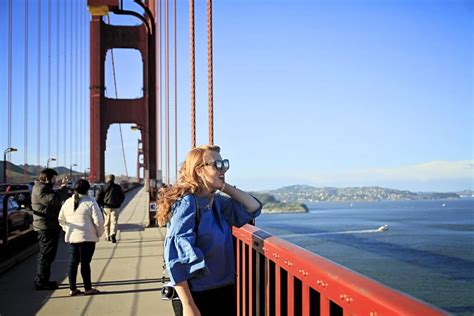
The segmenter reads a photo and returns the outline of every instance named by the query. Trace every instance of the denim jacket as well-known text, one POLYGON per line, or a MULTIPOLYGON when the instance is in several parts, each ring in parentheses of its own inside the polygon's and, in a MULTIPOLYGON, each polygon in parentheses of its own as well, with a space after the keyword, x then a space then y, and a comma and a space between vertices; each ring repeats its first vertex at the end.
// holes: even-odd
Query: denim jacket
POLYGON ((172 285, 187 280, 192 291, 203 291, 235 283, 235 264, 233 244, 231 230, 231 226, 241 227, 259 215, 261 211, 261 207, 253 213, 248 212, 243 205, 228 197, 217 194, 214 197, 213 207, 207 206, 208 200, 204 197, 198 197, 194 199, 192 195, 187 194, 173 204, 171 221, 167 224, 167 231, 164 246, 164 252, 165 262, 172 285), (200 206, 200 218, 196 227, 196 201, 200 206))

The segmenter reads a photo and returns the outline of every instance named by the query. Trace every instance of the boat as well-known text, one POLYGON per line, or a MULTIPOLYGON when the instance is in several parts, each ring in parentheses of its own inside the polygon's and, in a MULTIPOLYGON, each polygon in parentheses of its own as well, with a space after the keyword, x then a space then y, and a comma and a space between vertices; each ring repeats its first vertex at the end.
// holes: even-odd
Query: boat
POLYGON ((389 225, 383 225, 381 226, 376 230, 381 232, 385 231, 388 231, 390 229, 389 225))

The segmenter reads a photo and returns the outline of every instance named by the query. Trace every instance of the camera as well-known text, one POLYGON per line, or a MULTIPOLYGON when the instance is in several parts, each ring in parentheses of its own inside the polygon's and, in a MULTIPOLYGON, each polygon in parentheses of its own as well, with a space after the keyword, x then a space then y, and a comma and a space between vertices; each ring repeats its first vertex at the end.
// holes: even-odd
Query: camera
POLYGON ((174 287, 168 284, 167 284, 162 287, 161 292, 162 300, 179 300, 179 297, 174 287))

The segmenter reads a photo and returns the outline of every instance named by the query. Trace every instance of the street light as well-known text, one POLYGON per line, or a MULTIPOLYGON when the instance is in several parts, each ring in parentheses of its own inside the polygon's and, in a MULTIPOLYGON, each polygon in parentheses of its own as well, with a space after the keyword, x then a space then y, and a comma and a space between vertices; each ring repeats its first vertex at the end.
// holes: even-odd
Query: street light
POLYGON ((56 158, 54 157, 50 157, 49 159, 48 157, 46 168, 49 168, 49 162, 52 161, 56 161, 56 158))
POLYGON ((7 183, 7 179, 6 172, 7 171, 6 158, 7 153, 14 152, 18 151, 17 150, 16 148, 10 147, 6 149, 5 149, 4 153, 4 157, 3 162, 4 160, 3 167, 3 179, 5 183, 7 183))
POLYGON ((76 162, 75 164, 74 162, 72 165, 71 163, 70 172, 70 179, 72 179, 72 170, 73 166, 77 166, 76 162))
POLYGON ((85 170, 84 168, 84 179, 87 179, 87 170, 90 170, 90 168, 86 168, 85 170))

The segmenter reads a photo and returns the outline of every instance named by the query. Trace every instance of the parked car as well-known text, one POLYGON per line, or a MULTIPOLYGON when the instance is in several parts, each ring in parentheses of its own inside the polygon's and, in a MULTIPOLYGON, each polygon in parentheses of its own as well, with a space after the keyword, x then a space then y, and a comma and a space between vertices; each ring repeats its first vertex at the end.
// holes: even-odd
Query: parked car
MULTIPOLYGON (((8 215, 8 227, 9 232, 20 229, 20 231, 25 230, 29 228, 32 222, 32 216, 26 209, 22 209, 16 201, 13 196, 7 197, 8 215)), ((4 226, 3 209, 3 205, 4 195, 0 195, 0 236, 4 236, 4 226)))

